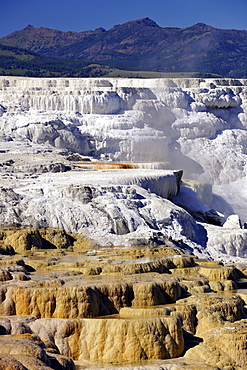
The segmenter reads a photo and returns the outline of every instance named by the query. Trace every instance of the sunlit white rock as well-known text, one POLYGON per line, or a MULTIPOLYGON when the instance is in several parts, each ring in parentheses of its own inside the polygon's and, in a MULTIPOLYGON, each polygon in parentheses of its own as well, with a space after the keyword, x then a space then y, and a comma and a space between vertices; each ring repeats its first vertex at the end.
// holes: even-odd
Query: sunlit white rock
MULTIPOLYGON (((0 139, 5 143, 21 141, 31 146, 50 147, 49 151, 66 150, 99 160, 130 162, 167 162, 171 168, 184 170, 185 176, 192 178, 198 184, 205 182, 206 186, 196 185, 189 190, 181 191, 179 202, 191 212, 201 212, 217 218, 217 214, 211 212, 212 207, 226 216, 237 212, 243 222, 247 219, 246 203, 247 141, 247 81, 230 79, 109 79, 105 78, 85 79, 52 78, 48 79, 1 76, 0 81, 0 139)), ((118 175, 111 183, 110 190, 99 190, 100 195, 95 195, 93 204, 80 207, 80 201, 73 203, 68 186, 62 193, 60 186, 53 187, 49 173, 46 185, 37 185, 46 178, 40 176, 44 168, 32 167, 37 179, 33 178, 33 185, 20 186, 18 167, 28 169, 27 163, 17 162, 5 176, 0 173, 3 185, 11 184, 8 194, 10 200, 2 199, 1 222, 17 224, 24 220, 28 224, 57 226, 89 233, 99 240, 105 232, 105 242, 114 244, 120 234, 130 243, 134 240, 151 240, 157 232, 182 242, 190 240, 190 245, 197 242, 200 234, 201 251, 205 251, 205 228, 196 224, 192 217, 163 198, 167 192, 153 176, 149 177, 137 175, 134 184, 126 174, 124 180, 118 175), (138 201, 124 191, 133 186, 140 196, 138 201), (20 213, 15 209, 20 203, 20 213), (131 210, 130 204, 135 205, 131 210)), ((227 247, 225 252, 245 255, 243 243, 238 241, 239 247, 227 247)), ((102 177, 98 177, 102 183, 97 183, 95 175, 87 185, 107 186, 102 177)), ((228 246, 239 238, 225 236, 228 246)), ((208 246, 213 256, 213 240, 210 235, 208 246)), ((72 186, 72 194, 76 198, 77 190, 72 186)), ((66 172, 63 179, 73 175, 66 172)), ((17 149, 14 156, 22 155, 17 149)), ((20 178, 26 178, 21 171, 20 178)))
POLYGON ((195 139, 199 137, 203 137, 211 139, 215 137, 217 132, 221 131, 221 130, 229 128, 229 125, 223 120, 214 116, 212 113, 199 111, 195 112, 188 112, 186 111, 183 116, 178 118, 173 124, 172 127, 180 130, 180 137, 188 139, 195 139))
POLYGON ((199 98, 202 103, 207 107, 214 108, 231 108, 235 107, 239 105, 241 101, 240 97, 235 95, 231 88, 227 88, 214 88, 207 91, 206 90, 202 90, 199 95, 199 98))
POLYGON ((202 138, 191 139, 181 138, 179 140, 183 154, 193 159, 202 166, 203 172, 199 177, 199 181, 203 181, 212 184, 227 184, 246 176, 247 164, 247 149, 246 145, 247 135, 247 131, 243 130, 231 130, 227 129, 219 133, 214 139, 202 138))
POLYGON ((246 249, 247 241, 247 230, 241 229, 222 228, 220 227, 209 225, 204 225, 207 231, 207 237, 208 239, 207 244, 207 248, 212 258, 225 260, 226 261, 240 261, 246 259, 247 255, 247 247, 246 249))
POLYGON ((240 215, 234 214, 229 216, 228 217, 226 221, 223 225, 224 228, 235 229, 241 229, 242 227, 241 222, 239 216, 240 215))

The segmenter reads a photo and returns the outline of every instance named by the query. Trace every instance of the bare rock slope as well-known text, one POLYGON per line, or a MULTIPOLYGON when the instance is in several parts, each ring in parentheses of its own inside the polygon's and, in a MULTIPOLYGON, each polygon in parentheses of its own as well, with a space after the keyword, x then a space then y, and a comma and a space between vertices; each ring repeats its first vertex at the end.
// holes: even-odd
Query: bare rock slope
POLYGON ((158 244, 171 240, 188 252, 225 260, 243 258, 246 254, 246 229, 225 227, 221 240, 222 225, 230 214, 239 214, 243 225, 246 218, 245 204, 246 200, 246 80, 214 79, 159 79, 155 80, 123 79, 41 79, 10 77, 0 77, 0 167, 0 199, 1 205, 0 222, 2 226, 54 227, 85 235, 97 245, 125 245, 154 243, 158 244), (182 169, 185 182, 181 183, 182 169), (205 222, 215 226, 209 228, 205 222))

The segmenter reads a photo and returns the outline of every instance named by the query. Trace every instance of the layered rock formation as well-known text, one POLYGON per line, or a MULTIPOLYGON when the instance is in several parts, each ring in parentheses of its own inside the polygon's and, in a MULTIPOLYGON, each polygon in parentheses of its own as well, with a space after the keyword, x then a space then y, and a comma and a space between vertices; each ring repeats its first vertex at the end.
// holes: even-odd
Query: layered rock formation
POLYGON ((221 230, 195 224, 194 219, 221 226, 229 214, 239 213, 243 224, 245 220, 245 169, 246 165, 245 138, 246 80, 168 79, 147 80, 115 79, 38 79, 15 77, 0 77, 0 98, 1 110, 0 125, 1 195, 1 224, 6 226, 53 227, 64 229, 68 232, 80 232, 98 244, 119 245, 153 242, 162 243, 170 238, 180 243, 187 251, 192 250, 196 253, 210 254, 213 258, 244 257, 246 234, 244 230, 224 230, 229 247, 223 248, 217 237, 221 230), (184 172, 184 178, 191 177, 177 194, 180 187, 181 168, 184 172), (115 161, 124 161, 117 170, 115 161), (190 215, 174 205, 174 202, 186 210, 190 215), (170 168, 177 169, 170 172, 161 171, 170 168), (122 165, 126 171, 120 171, 122 165), (99 171, 95 177, 95 168, 99 171))
POLYGON ((58 230, 31 230, 5 229, 1 232, 3 250, 7 244, 12 248, 13 255, 2 255, 0 261, 1 278, 0 311, 0 367, 7 363, 10 369, 74 369, 74 362, 79 370, 89 366, 98 370, 102 364, 113 367, 121 365, 133 370, 140 363, 144 368, 156 370, 156 365, 163 369, 224 369, 230 366, 235 370, 242 369, 247 360, 244 348, 246 332, 246 295, 242 289, 239 296, 234 292, 241 280, 246 277, 246 266, 242 265, 236 267, 185 255, 172 246, 148 246, 125 248, 108 248, 94 249, 84 242, 79 235, 62 233, 58 230), (226 347, 234 340, 231 352, 226 353, 226 347), (26 240, 31 240, 31 249, 27 247, 26 240))
POLYGON ((34 79, 0 77, 0 225, 0 281, 0 331, 0 366, 21 369, 73 369, 75 360, 79 368, 86 368, 89 361, 95 367, 154 361, 151 366, 166 369, 242 369, 246 364, 245 344, 246 292, 234 293, 238 286, 244 286, 247 269, 245 263, 247 230, 240 226, 245 221, 246 119, 246 80, 182 80, 34 79), (229 354, 219 336, 236 342, 229 354), (226 262, 239 261, 237 268, 226 262), (7 352, 12 345, 15 352, 7 352))

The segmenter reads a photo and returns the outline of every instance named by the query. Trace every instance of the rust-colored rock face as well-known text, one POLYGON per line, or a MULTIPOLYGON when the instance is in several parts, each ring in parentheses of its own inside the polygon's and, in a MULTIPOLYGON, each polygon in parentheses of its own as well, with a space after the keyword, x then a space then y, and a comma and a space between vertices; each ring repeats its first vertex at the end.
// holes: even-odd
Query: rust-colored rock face
POLYGON ((96 369, 102 365, 134 368, 141 363, 144 368, 156 370, 157 366, 162 370, 189 369, 201 369, 205 370, 228 369, 238 370, 247 368, 246 342, 247 331, 244 290, 241 291, 241 297, 233 293, 240 278, 244 277, 245 268, 241 265, 241 271, 232 266, 224 266, 220 263, 199 260, 194 257, 185 255, 170 246, 94 249, 81 237, 54 230, 30 230, 6 229, 1 232, 1 248, 10 245, 15 254, 0 256, 0 370, 38 370, 49 369, 74 370, 76 361, 78 369, 86 368, 88 363, 96 369), (154 361, 151 365, 144 365, 147 360, 154 361))

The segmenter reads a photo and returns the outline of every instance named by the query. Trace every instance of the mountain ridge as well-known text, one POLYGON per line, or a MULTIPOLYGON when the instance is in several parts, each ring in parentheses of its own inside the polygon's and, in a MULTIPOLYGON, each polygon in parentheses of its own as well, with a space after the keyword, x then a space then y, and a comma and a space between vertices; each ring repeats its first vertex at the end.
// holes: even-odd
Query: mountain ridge
POLYGON ((72 60, 87 60, 92 63, 102 64, 116 68, 135 70, 145 70, 161 72, 188 72, 213 73, 228 77, 235 77, 242 78, 247 77, 247 31, 235 30, 223 30, 201 23, 185 28, 163 28, 150 18, 146 17, 116 25, 108 30, 101 28, 80 32, 69 31, 65 32, 42 27, 38 28, 29 25, 22 30, 14 32, 0 39, 0 44, 25 49, 49 57, 72 60))

